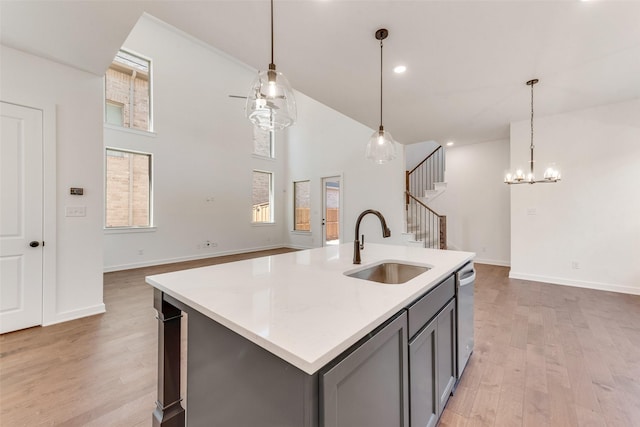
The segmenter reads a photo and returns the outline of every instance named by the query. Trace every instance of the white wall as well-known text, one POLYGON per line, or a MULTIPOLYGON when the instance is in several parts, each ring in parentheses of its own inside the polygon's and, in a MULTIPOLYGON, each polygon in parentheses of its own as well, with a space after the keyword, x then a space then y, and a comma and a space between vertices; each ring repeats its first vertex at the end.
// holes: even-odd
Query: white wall
POLYGON ((228 94, 245 95, 256 72, 224 54, 151 17, 143 16, 127 38, 124 47, 150 58, 152 62, 154 125, 155 135, 146 135, 108 128, 104 132, 105 146, 137 150, 153 154, 154 196, 154 225, 158 226, 154 232, 114 234, 107 230, 104 240, 104 266, 107 271, 253 250, 283 245, 284 232, 283 193, 286 185, 284 168, 286 144, 286 133, 276 134, 276 160, 259 159, 252 155, 252 126, 244 116, 244 100, 229 98, 228 94), (251 181, 253 169, 273 171, 275 175, 275 203, 276 225, 251 225, 251 181), (217 243, 216 247, 202 247, 206 240, 217 243))
MULTIPOLYGON (((562 170, 562 181, 558 183, 513 186, 511 190, 511 277, 630 293, 640 294, 640 190, 640 99, 627 102, 535 119, 535 156, 539 174, 547 161, 555 161, 562 170)), ((511 166, 526 165, 529 153, 529 121, 511 123, 511 166)))
POLYGON ((509 140, 499 140, 495 141, 446 148, 446 191, 428 204, 438 213, 447 216, 447 237, 449 249, 469 251, 477 253, 476 262, 508 266, 510 262, 510 205, 509 188, 503 182, 503 172, 509 168, 509 140))
POLYGON ((402 244, 404 193, 404 146, 397 144, 398 158, 384 165, 376 165, 364 158, 365 148, 373 130, 300 93, 297 93, 298 123, 289 129, 287 201, 286 217, 287 243, 293 246, 303 248, 318 247, 322 245, 321 213, 322 207, 321 178, 342 174, 342 193, 343 201, 342 212, 341 243, 354 241, 355 222, 359 214, 366 209, 377 209, 383 214, 392 233, 391 237, 383 239, 379 220, 370 215, 363 219, 360 231, 366 235, 366 242, 373 242, 402 244), (293 227, 293 208, 292 181, 311 180, 311 233, 291 233, 293 227))
POLYGON ((411 144, 405 146, 405 164, 406 170, 411 170, 419 164, 430 154, 438 148, 441 145, 435 141, 428 141, 424 142, 411 144))
MULTIPOLYGON (((102 145, 102 78, 91 74, 9 48, 1 46, 1 60, 0 99, 7 101, 44 110, 45 154, 45 176, 56 181, 56 187, 46 195, 45 210, 45 259, 55 259, 55 266, 50 269, 45 265, 46 272, 55 271, 54 277, 45 276, 43 318, 44 325, 103 312, 102 239, 102 199, 103 191, 102 170, 103 166, 102 145), (65 206, 86 206, 86 216, 65 218, 65 206), (84 196, 69 196, 69 187, 84 187, 84 196), (50 222, 55 213, 47 210, 50 205, 54 208, 57 220, 54 225, 50 222), (50 228, 55 226, 56 239, 52 241, 47 236, 52 236, 50 228), (52 177, 49 165, 56 167, 52 177), (57 160, 50 158, 57 154, 57 160)), ((45 191, 51 184, 45 181, 45 191)))

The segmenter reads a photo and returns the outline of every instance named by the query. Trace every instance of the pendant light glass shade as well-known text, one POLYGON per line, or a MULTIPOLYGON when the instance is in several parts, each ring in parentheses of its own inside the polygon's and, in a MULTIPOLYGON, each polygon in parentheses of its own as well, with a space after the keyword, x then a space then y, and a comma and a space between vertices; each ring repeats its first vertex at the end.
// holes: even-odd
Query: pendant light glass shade
POLYGON ((396 158, 395 142, 389 131, 385 131, 382 127, 372 134, 366 147, 365 157, 377 164, 383 164, 396 158))
POLYGON ((271 0, 270 4, 271 20, 271 60, 267 71, 260 71, 252 83, 248 95, 245 109, 247 118, 256 126, 267 131, 280 130, 295 123, 297 116, 297 109, 293 90, 287 79, 281 72, 277 72, 274 60, 273 2, 271 0))
POLYGON ((297 118, 297 109, 293 90, 286 77, 281 73, 274 70, 260 71, 252 83, 247 99, 246 106, 246 116, 255 126, 268 131, 280 130, 294 124, 297 118))
POLYGON ((395 159, 396 153, 395 142, 389 132, 384 130, 382 123, 383 91, 383 40, 387 38, 388 34, 388 30, 384 29, 378 29, 375 34, 375 38, 380 41, 380 123, 379 130, 375 131, 370 138, 366 147, 365 158, 370 160, 377 164, 383 164, 395 159))

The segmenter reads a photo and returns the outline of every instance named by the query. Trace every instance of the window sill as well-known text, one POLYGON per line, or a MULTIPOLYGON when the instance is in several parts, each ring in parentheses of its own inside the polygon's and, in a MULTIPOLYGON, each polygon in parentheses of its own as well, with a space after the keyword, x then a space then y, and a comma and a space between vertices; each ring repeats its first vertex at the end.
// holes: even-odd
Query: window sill
POLYGON ((132 128, 128 128, 110 124, 104 122, 104 128, 106 129, 129 133, 153 138, 157 137, 157 133, 150 131, 146 131, 138 129, 132 128))
POLYGON ((312 232, 310 231, 295 230, 291 230, 290 232, 291 234, 300 235, 307 235, 307 236, 312 234, 312 232))
POLYGON ((275 156, 273 157, 263 156, 258 154, 252 153, 251 156, 255 159, 275 162, 277 160, 275 156))
POLYGON ((277 225, 276 224, 275 222, 251 222, 251 225, 255 227, 273 226, 277 225))
POLYGON ((154 226, 150 227, 114 227, 104 228, 104 234, 119 234, 140 233, 144 233, 155 232, 157 229, 157 227, 154 226))

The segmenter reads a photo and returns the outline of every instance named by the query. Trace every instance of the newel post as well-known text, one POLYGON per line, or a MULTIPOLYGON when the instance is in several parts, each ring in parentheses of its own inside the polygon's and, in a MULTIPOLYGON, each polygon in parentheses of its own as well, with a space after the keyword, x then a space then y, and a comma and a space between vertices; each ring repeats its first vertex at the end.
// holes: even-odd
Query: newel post
POLYGON ((446 216, 439 216, 439 231, 440 229, 439 237, 440 249, 447 249, 447 241, 446 220, 446 216))
POLYGON ((152 427, 185 427, 185 410, 181 407, 180 386, 181 320, 181 310, 164 300, 162 291, 154 288, 154 307, 158 313, 158 386, 156 408, 152 415, 152 427))

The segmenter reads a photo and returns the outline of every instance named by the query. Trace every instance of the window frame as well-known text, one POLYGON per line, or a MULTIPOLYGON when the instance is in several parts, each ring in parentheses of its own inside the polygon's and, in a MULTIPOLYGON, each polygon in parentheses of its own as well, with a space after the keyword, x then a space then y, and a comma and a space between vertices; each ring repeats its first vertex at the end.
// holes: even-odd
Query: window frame
POLYGON ((104 230, 112 233, 125 232, 131 232, 154 231, 156 228, 154 221, 154 168, 153 153, 146 152, 135 150, 106 146, 104 149, 104 196, 103 225, 104 230), (149 182, 148 221, 148 225, 144 226, 135 225, 119 226, 107 226, 107 186, 108 172, 107 155, 108 151, 115 151, 129 154, 142 155, 148 156, 149 160, 149 169, 148 178, 149 182))
POLYGON ((124 113, 123 116, 123 125, 119 125, 107 122, 107 110, 106 106, 107 102, 115 103, 119 103, 118 101, 114 101, 107 99, 107 79, 106 72, 103 81, 104 85, 103 94, 104 102, 103 106, 104 112, 104 116, 103 121, 105 126, 126 131, 149 133, 154 134, 154 124, 153 91, 153 63, 152 59, 133 50, 124 47, 119 49, 116 55, 113 59, 108 68, 110 70, 117 57, 120 52, 136 57, 144 61, 148 62, 149 100, 148 129, 142 129, 131 126, 124 126, 124 113))
POLYGON ((308 183, 308 194, 309 210, 310 210, 311 200, 311 190, 312 188, 310 179, 305 179, 303 180, 294 180, 292 184, 293 184, 293 191, 292 189, 293 197, 293 226, 292 231, 296 233, 306 233, 311 234, 311 223, 310 212, 309 213, 309 229, 305 230, 297 229, 297 217, 296 213, 298 208, 296 203, 297 197, 296 184, 303 183, 308 183))
POLYGON ((274 205, 275 197, 275 176, 274 172, 260 169, 252 169, 251 180, 251 224, 259 226, 264 225, 271 225, 275 224, 275 209, 274 205), (261 173, 269 175, 269 206, 270 210, 269 215, 269 221, 255 221, 253 200, 254 180, 255 173, 261 173))

